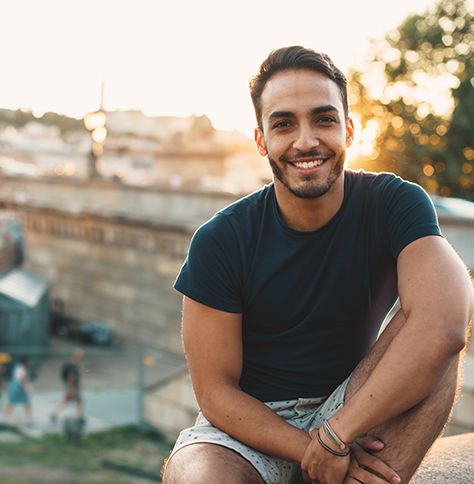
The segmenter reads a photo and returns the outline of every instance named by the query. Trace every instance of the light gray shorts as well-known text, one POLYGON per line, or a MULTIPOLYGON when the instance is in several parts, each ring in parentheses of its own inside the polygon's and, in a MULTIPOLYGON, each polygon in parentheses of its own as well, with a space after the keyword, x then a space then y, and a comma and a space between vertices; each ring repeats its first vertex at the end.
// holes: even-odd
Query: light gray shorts
MULTIPOLYGON (((231 449, 238 453, 253 465, 267 484, 274 483, 288 483, 303 482, 300 466, 276 457, 261 453, 247 446, 209 423, 207 419, 199 411, 195 426, 182 431, 171 453, 170 458, 179 450, 184 447, 196 443, 208 443, 220 445, 231 449)), ((288 401, 264 402, 267 406, 274 410, 278 415, 294 426, 307 432, 314 426, 320 428, 325 420, 329 419, 343 406, 345 391, 349 377, 328 397, 312 398, 302 398, 288 401)))

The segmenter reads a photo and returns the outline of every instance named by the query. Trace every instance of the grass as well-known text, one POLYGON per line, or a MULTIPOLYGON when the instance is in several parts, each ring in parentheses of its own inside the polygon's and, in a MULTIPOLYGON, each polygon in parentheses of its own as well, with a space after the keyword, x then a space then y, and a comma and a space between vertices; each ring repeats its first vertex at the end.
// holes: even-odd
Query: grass
POLYGON ((74 473, 78 480, 68 480, 68 482, 103 484, 122 482, 132 482, 131 478, 117 480, 118 476, 124 476, 122 472, 105 469, 100 465, 103 459, 137 468, 141 468, 159 474, 163 461, 169 454, 172 446, 157 434, 145 434, 132 427, 124 427, 105 432, 91 434, 85 439, 78 443, 65 443, 59 435, 47 435, 41 440, 25 439, 17 443, 0 443, 0 467, 18 467, 18 476, 1 479, 2 484, 28 484, 40 481, 32 480, 22 480, 22 472, 21 467, 28 463, 41 467, 42 471, 46 476, 49 469, 64 469, 74 473), (104 475, 105 480, 84 480, 85 476, 99 473, 104 475))

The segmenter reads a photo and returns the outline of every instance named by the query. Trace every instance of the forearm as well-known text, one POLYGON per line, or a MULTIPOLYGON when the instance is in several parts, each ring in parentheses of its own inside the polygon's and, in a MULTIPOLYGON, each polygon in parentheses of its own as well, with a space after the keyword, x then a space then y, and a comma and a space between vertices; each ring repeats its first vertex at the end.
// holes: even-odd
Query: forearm
POLYGON ((183 308, 183 324, 182 335, 195 395, 205 417, 215 426, 247 445, 268 454, 280 457, 292 462, 300 463, 311 440, 308 434, 287 423, 263 403, 240 390, 238 383, 242 372, 242 318, 240 314, 228 313, 213 309, 185 297, 183 308))
POLYGON ((458 362, 458 355, 462 346, 456 338, 451 338, 445 326, 441 324, 433 324, 427 317, 424 321, 412 316, 406 322, 391 342, 378 363, 366 381, 341 410, 331 420, 343 440, 351 441, 383 423, 413 407, 429 395, 448 370, 458 362))
POLYGON ((200 401, 203 414, 212 424, 243 443, 264 453, 282 458, 291 462, 300 464, 311 439, 307 433, 289 424, 263 403, 233 386, 224 386, 219 389, 215 389, 200 401))

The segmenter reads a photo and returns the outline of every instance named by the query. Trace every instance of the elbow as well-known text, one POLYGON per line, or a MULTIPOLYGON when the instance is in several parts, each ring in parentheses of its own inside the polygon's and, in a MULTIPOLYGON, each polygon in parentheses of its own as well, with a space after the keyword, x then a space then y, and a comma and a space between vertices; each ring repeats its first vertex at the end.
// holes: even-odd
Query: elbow
POLYGON ((466 347, 468 334, 468 329, 470 321, 470 317, 462 316, 451 320, 445 324, 443 326, 439 340, 440 346, 444 347, 444 351, 448 356, 456 356, 466 347))
POLYGON ((207 394, 200 397, 202 398, 197 399, 199 404, 200 409, 204 416, 209 420, 209 418, 212 414, 215 401, 215 399, 211 397, 209 393, 207 394))
POLYGON ((221 386, 217 386, 211 389, 208 389, 200 394, 199 397, 195 395, 202 413, 206 418, 210 422, 215 426, 221 415, 233 399, 235 390, 241 390, 233 385, 225 385, 221 386))
POLYGON ((446 347, 448 354, 453 355, 457 355, 466 347, 467 341, 467 333, 465 327, 464 330, 450 331, 446 336, 445 343, 446 341, 446 347))
POLYGON ((466 346, 471 322, 474 310, 474 292, 471 286, 469 293, 462 299, 457 301, 456 307, 451 309, 450 313, 445 316, 442 326, 444 335, 444 339, 447 350, 454 354, 460 353, 466 346))

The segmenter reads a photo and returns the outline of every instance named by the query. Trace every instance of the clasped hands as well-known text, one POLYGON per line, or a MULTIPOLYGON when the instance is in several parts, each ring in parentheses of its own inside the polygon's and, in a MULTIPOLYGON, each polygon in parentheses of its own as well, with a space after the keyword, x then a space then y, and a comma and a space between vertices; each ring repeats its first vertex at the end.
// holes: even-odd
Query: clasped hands
MULTIPOLYGON (((309 432, 312 441, 308 446, 301 465, 303 472, 303 477, 306 482, 313 484, 385 484, 389 483, 394 484, 400 483, 400 477, 380 459, 368 453, 367 450, 379 451, 383 449, 384 443, 371 436, 361 437, 352 444, 350 454, 346 456, 333 455, 322 447, 317 438, 318 428, 312 427, 309 432)), ((324 438, 322 429, 319 437, 324 438)))

